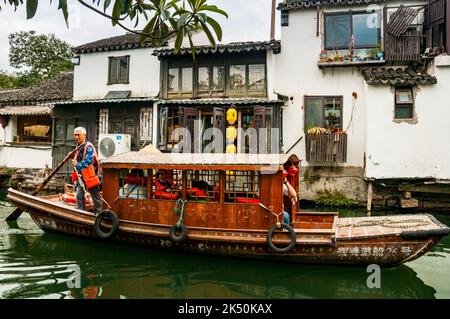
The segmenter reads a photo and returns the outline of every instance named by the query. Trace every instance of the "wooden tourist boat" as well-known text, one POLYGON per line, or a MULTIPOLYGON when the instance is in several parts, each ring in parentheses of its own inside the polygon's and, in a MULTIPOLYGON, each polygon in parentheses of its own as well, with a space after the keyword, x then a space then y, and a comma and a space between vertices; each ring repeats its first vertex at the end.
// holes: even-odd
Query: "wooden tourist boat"
POLYGON ((298 193, 298 172, 299 160, 296 155, 254 154, 150 154, 131 152, 112 157, 102 162, 103 176, 103 197, 109 208, 97 216, 93 212, 80 210, 63 200, 61 195, 34 196, 12 189, 8 189, 8 199, 19 208, 29 213, 34 220, 43 230, 136 245, 220 255, 303 263, 350 264, 375 264, 390 266, 416 259, 433 247, 442 237, 450 233, 450 229, 428 214, 373 217, 339 218, 337 213, 319 212, 299 212, 298 204, 293 207, 283 197, 283 171, 291 172, 288 178, 298 193), (293 216, 291 225, 282 224, 283 208, 293 216))

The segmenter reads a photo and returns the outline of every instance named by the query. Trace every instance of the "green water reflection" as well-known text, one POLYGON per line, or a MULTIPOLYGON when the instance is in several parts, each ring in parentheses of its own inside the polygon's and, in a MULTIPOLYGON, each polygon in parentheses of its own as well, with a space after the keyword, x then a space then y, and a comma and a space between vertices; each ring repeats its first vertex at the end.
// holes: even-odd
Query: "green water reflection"
MULTIPOLYGON (((62 235, 42 233, 28 215, 24 214, 15 225, 0 221, 0 298, 274 298, 450 298, 450 277, 447 272, 450 267, 450 237, 444 238, 435 249, 416 261, 391 269, 383 269, 381 276, 381 289, 369 289, 366 284, 368 274, 365 268, 322 266, 310 266, 183 254, 124 246, 86 240, 62 235), (72 274, 70 266, 77 264, 81 270, 81 288, 68 289, 67 281, 72 274)), ((0 207, 0 217, 4 217, 13 207, 0 207)), ((438 214, 438 219, 450 225, 450 217, 438 214)), ((346 214, 359 214, 352 212, 346 214)))

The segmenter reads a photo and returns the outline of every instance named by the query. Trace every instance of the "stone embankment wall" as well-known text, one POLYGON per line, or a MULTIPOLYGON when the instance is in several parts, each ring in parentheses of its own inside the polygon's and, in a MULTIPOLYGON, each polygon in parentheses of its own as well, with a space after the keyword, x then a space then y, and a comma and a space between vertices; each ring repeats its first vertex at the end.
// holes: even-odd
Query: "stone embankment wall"
MULTIPOLYGON (((0 188, 8 188, 21 189, 27 192, 31 192, 39 185, 43 182, 50 172, 51 171, 48 167, 44 169, 35 169, 23 168, 19 169, 11 168, 0 168, 0 188)), ((43 192, 52 193, 62 192, 64 187, 64 183, 65 179, 64 176, 54 176, 50 181, 43 190, 43 192)))

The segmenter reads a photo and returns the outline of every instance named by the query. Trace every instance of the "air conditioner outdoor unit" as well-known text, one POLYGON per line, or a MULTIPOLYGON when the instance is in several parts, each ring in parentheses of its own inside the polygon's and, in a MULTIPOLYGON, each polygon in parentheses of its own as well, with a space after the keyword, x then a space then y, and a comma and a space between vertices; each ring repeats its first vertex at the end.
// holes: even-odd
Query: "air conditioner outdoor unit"
POLYGON ((98 155, 100 160, 108 158, 115 155, 131 151, 131 135, 127 134, 99 134, 99 140, 98 155))

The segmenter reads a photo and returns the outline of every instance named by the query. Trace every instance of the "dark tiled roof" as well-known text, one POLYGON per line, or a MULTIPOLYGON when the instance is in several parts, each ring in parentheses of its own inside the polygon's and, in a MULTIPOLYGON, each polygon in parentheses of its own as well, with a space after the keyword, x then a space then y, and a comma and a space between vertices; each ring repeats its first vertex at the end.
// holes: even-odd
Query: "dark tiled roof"
MULTIPOLYGON (((237 42, 226 44, 219 44, 215 47, 209 46, 196 46, 195 49, 196 54, 223 53, 235 53, 257 51, 266 51, 270 49, 274 50, 274 54, 275 53, 279 52, 281 48, 281 41, 259 41, 255 42, 237 42)), ((185 55, 192 55, 192 48, 181 48, 177 53, 175 49, 167 47, 163 47, 154 50, 153 55, 160 56, 185 55)))
POLYGON ((419 73, 409 68, 403 69, 399 68, 395 69, 391 68, 386 69, 384 68, 374 68, 370 69, 366 69, 361 72, 366 82, 371 85, 414 85, 437 84, 437 78, 426 73, 419 73))
POLYGON ((132 97, 130 98, 106 99, 96 99, 80 100, 76 100, 64 101, 56 103, 54 104, 61 105, 68 105, 89 104, 94 104, 117 103, 138 102, 154 102, 158 101, 158 97, 132 97))
POLYGON ((140 40, 140 35, 130 33, 124 35, 112 37, 81 45, 74 48, 73 51, 76 54, 80 54, 96 52, 100 52, 122 50, 131 49, 146 48, 151 47, 151 43, 150 39, 147 39, 142 42, 140 40))
POLYGON ((64 72, 54 77, 31 86, 18 90, 0 93, 0 105, 17 105, 19 104, 24 105, 45 103, 49 103, 59 101, 71 100, 73 96, 73 72, 64 72))
POLYGON ((387 0, 292 0, 285 3, 280 3, 278 6, 278 10, 290 10, 310 8, 320 6, 340 6, 361 5, 381 2, 385 2, 387 0))
POLYGON ((195 99, 173 100, 160 100, 157 104, 166 104, 187 105, 244 105, 267 104, 282 104, 284 101, 274 100, 270 100, 266 98, 208 98, 204 99, 195 99))

